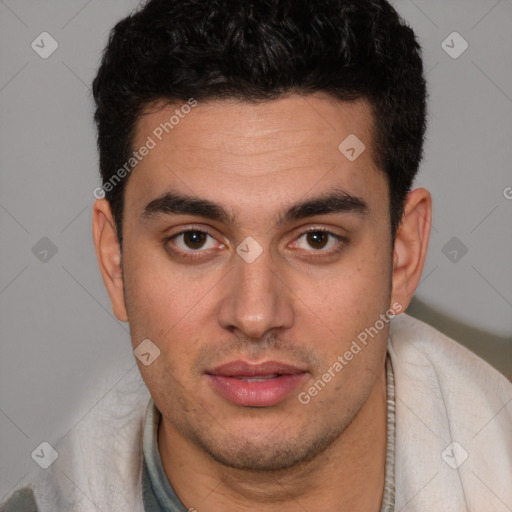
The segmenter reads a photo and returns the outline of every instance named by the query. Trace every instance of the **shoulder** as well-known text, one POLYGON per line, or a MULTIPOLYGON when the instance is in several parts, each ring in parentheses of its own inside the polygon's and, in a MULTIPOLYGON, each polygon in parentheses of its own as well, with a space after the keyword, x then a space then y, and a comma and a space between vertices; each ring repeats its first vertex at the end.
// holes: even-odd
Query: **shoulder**
POLYGON ((402 365, 404 370, 414 371, 419 368, 429 368, 437 372, 441 376, 452 381, 467 379, 467 385, 476 388, 482 388, 488 391, 495 387, 496 392, 512 398, 512 382, 481 358, 459 343, 440 332, 430 325, 425 323, 406 314, 401 314, 391 320, 389 349, 393 358, 402 365))
POLYGON ((396 401, 396 457, 397 505, 405 507, 417 495, 407 510, 439 509, 438 504, 457 504, 460 510, 489 510, 489 489, 504 502, 512 500, 510 477, 512 467, 512 383, 486 362, 460 344, 429 325, 403 314, 392 319, 388 347, 395 375, 396 401), (416 491, 426 486, 424 493, 416 491))
POLYGON ((30 488, 24 487, 12 495, 6 503, 0 506, 0 512, 53 512, 60 510, 83 512, 91 510, 91 501, 100 510, 116 512, 129 510, 134 512, 143 510, 140 481, 142 462, 142 436, 145 414, 151 397, 135 364, 84 416, 79 417, 72 430, 56 441, 54 447, 59 456, 51 466, 43 471, 35 470, 24 482, 30 482, 30 488))

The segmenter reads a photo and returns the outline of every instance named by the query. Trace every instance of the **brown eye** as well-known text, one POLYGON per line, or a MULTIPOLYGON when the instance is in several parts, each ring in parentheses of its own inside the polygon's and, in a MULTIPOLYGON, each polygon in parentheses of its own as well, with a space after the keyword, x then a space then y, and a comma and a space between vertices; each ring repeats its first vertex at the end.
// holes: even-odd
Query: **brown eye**
POLYGON ((295 243, 295 247, 311 252, 317 252, 329 254, 334 252, 342 246, 344 241, 344 238, 331 232, 317 229, 303 233, 295 243))
POLYGON ((170 238, 170 240, 177 248, 183 252, 201 252, 215 248, 219 245, 214 237, 206 232, 198 230, 188 230, 177 234, 170 238))
POLYGON ((204 244, 208 235, 206 233, 198 231, 189 231, 183 234, 183 241, 187 248, 196 250, 201 248, 204 244))
POLYGON ((322 231, 312 231, 307 234, 307 242, 315 249, 323 249, 327 245, 329 237, 328 234, 322 231))

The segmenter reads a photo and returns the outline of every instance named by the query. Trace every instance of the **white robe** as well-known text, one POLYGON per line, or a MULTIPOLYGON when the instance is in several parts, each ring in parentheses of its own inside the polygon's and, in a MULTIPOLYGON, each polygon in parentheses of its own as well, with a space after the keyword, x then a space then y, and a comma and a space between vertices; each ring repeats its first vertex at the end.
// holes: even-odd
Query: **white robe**
MULTIPOLYGON (((390 340, 388 348, 394 368, 396 403, 395 488, 396 512, 510 512, 512 508, 512 383, 477 356, 430 326, 403 313, 391 321, 390 340)), ((72 511, 79 512, 144 512, 141 489, 142 435, 145 416, 150 395, 135 367, 56 448, 60 456, 50 468, 42 471, 33 488, 40 512, 72 511)))

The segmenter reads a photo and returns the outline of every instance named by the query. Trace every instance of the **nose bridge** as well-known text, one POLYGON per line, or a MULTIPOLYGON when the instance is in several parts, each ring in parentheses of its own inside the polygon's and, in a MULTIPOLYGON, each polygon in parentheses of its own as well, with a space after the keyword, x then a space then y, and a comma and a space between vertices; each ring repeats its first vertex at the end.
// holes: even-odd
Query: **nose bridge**
MULTIPOLYGON (((248 261, 240 257, 236 263, 235 276, 237 283, 237 289, 249 298, 253 297, 257 302, 261 299, 260 295, 269 297, 273 296, 271 288, 272 281, 271 276, 275 279, 275 275, 272 269, 272 259, 269 251, 267 249, 253 261, 248 261)), ((247 299, 245 302, 248 303, 247 299)))
POLYGON ((242 331, 248 336, 259 339, 267 330, 290 325, 293 316, 286 289, 277 277, 270 250, 255 244, 253 240, 241 243, 234 258, 234 268, 231 274, 231 291, 221 309, 221 316, 220 320, 224 328, 235 327, 242 331))

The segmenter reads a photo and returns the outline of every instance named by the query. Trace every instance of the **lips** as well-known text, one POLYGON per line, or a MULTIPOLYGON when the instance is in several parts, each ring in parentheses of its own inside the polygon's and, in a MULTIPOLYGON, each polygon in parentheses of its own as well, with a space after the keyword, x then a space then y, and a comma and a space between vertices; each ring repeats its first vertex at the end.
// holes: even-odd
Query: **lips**
POLYGON ((308 375, 306 371, 294 365, 274 361, 270 361, 256 364, 243 361, 234 361, 221 365, 205 374, 212 388, 225 399, 236 405, 251 407, 270 407, 283 401, 308 375))

